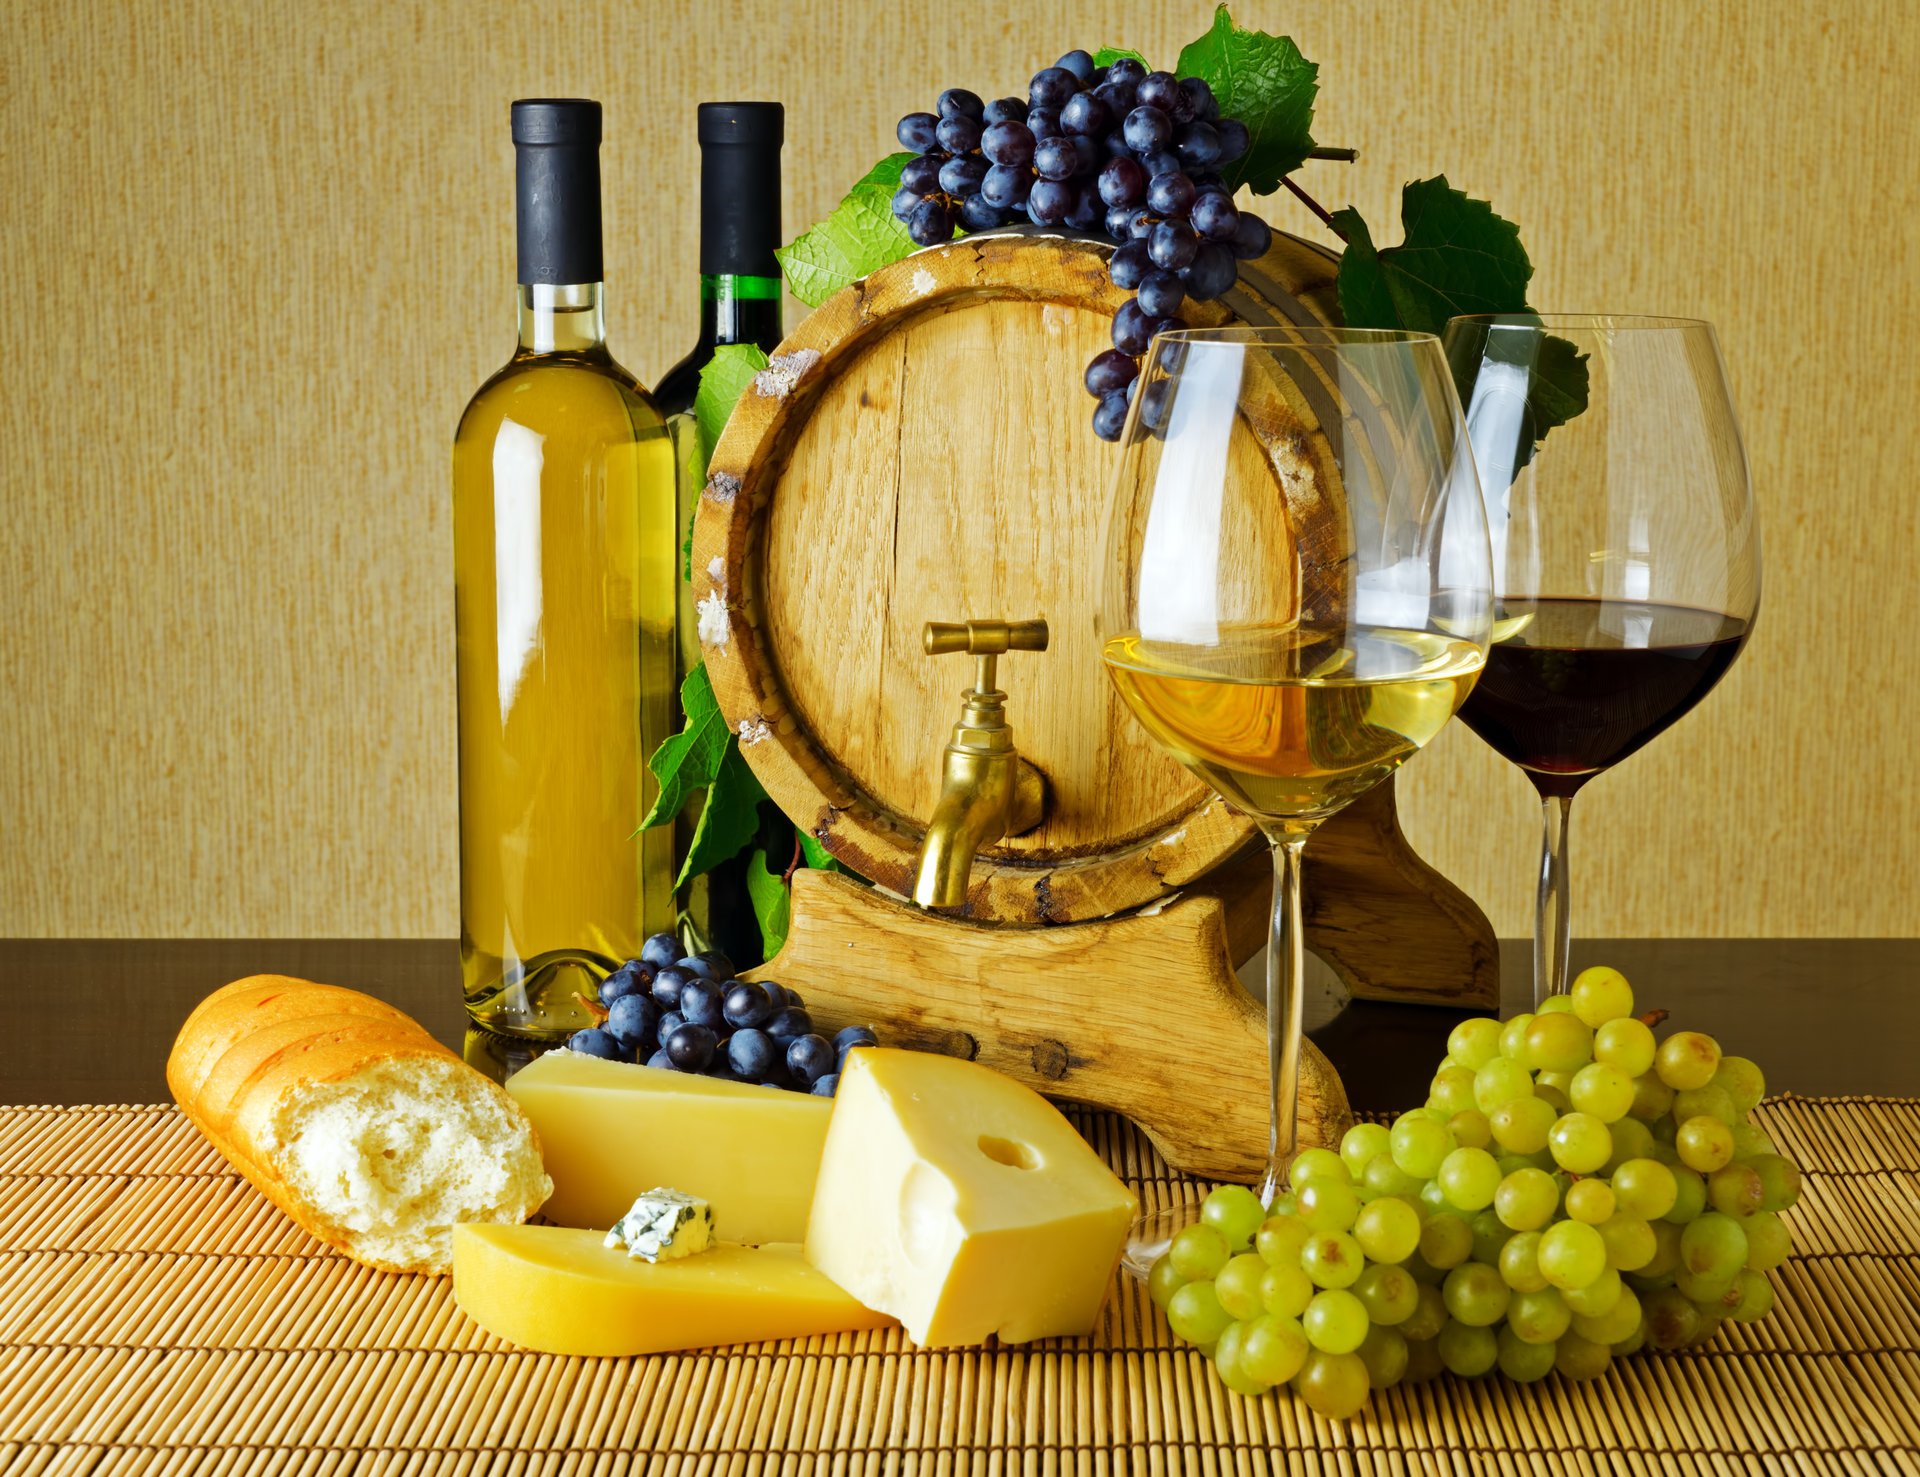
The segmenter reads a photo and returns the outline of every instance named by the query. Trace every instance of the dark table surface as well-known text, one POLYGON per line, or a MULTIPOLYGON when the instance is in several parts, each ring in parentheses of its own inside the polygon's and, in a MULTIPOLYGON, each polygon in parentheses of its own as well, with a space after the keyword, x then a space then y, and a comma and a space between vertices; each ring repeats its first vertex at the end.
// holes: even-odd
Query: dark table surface
MULTIPOLYGON (((250 973, 281 973, 359 988, 397 1005, 478 1064, 498 1063, 499 1042, 465 1032, 455 944, 446 940, 18 940, 0 943, 0 991, 15 1003, 15 1041, 0 1058, 0 1103, 165 1102, 164 1062, 174 1034, 193 1004, 217 986, 250 973)), ((1766 1070, 1770 1090, 1815 1095, 1920 1096, 1920 940, 1577 940, 1573 967, 1609 962, 1627 973, 1642 1004, 1670 1009, 1674 1024, 1707 1031, 1766 1070)), ((1357 1109, 1401 1109, 1423 1099, 1449 1030, 1465 1013, 1441 1008, 1351 1001, 1324 984, 1310 992, 1306 1010, 1310 1033, 1338 1068, 1357 1109)), ((1529 1008, 1529 944, 1502 944, 1504 1013, 1529 1008)))

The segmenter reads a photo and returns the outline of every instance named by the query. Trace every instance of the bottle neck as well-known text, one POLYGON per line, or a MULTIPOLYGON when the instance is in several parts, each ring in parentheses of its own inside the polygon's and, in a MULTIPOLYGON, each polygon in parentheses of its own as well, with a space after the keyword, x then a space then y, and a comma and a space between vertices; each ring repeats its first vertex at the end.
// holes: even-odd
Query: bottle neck
POLYGON ((519 348, 521 353, 605 353, 605 327, 601 282, 568 284, 524 283, 517 286, 519 348))
POLYGON ((707 345, 755 344, 769 351, 780 342, 782 315, 780 278, 738 274, 702 274, 700 340, 707 345))

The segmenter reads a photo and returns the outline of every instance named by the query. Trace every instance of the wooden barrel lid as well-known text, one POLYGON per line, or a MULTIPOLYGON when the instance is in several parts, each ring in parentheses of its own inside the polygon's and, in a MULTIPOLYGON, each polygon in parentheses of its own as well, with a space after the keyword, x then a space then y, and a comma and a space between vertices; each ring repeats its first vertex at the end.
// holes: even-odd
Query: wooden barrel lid
MULTIPOLYGON (((1049 651, 1008 655, 998 666, 1018 749, 1046 777, 1046 812, 1038 828, 983 849, 972 870, 966 913, 979 920, 1034 924, 1085 920, 1148 904, 1189 883, 1251 844, 1254 828, 1149 742, 1121 705, 1100 663, 1099 609, 1108 496, 1119 450, 1092 435, 1081 372, 1108 339, 1123 294, 1107 278, 1105 245, 1050 235, 978 237, 919 252, 849 287, 806 318, 739 404, 713 456, 694 536, 694 579, 701 596, 701 644, 717 697, 768 795, 852 870, 897 893, 909 891, 924 824, 938 797, 941 753, 973 673, 967 658, 922 654, 925 621, 1045 616, 1053 633, 1049 651)), ((1194 324, 1331 321, 1336 259, 1308 242, 1282 236, 1222 303, 1188 306, 1194 324)), ((1331 465, 1305 425, 1270 427, 1289 492, 1324 484, 1331 465)))

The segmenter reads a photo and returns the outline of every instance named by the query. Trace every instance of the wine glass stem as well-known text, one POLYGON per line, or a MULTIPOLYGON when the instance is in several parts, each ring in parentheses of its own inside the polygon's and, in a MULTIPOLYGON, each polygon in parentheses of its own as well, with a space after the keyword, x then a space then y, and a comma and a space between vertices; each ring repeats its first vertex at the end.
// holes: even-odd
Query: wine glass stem
POLYGON ((1308 832, 1284 832, 1271 838, 1275 877, 1267 963, 1267 1008, 1269 1044, 1270 1129, 1268 1170, 1260 1193, 1262 1203, 1269 1206, 1286 1187, 1287 1171, 1295 1150, 1298 1060, 1300 1051, 1304 965, 1304 935, 1302 905, 1302 858, 1308 832))
POLYGON ((1534 1004, 1536 1011, 1549 995, 1566 991, 1570 952, 1569 888, 1567 851, 1571 796, 1544 797, 1541 867, 1537 899, 1533 957, 1534 971, 1534 1004))

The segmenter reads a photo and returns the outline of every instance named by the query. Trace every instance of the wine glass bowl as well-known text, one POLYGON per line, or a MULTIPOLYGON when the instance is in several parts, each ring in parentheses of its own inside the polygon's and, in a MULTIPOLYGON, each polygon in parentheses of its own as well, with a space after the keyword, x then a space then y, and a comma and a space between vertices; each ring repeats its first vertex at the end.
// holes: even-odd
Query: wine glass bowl
POLYGON ((1293 1150, 1302 958, 1299 880, 1302 848, 1313 828, 1425 747, 1460 706, 1483 662, 1492 626, 1491 565, 1481 495, 1451 378, 1436 337, 1395 332, 1288 327, 1175 331, 1155 338, 1125 428, 1110 515, 1100 630, 1104 660, 1118 695, 1153 740, 1259 825, 1274 849, 1277 889, 1268 963, 1270 1128, 1264 1198, 1280 1192, 1293 1150))
POLYGON ((1444 335, 1485 489, 1496 589, 1494 640, 1483 675, 1461 713, 1470 728, 1526 773, 1543 800, 1544 832, 1534 954, 1536 1003, 1566 987, 1570 940, 1566 828, 1575 792, 1676 723, 1722 678, 1748 639, 1759 600, 1759 543, 1745 458, 1714 330, 1698 320, 1600 315, 1526 315, 1455 318, 1444 335))

